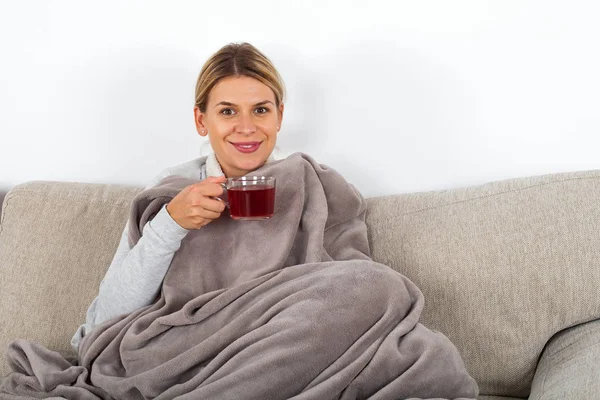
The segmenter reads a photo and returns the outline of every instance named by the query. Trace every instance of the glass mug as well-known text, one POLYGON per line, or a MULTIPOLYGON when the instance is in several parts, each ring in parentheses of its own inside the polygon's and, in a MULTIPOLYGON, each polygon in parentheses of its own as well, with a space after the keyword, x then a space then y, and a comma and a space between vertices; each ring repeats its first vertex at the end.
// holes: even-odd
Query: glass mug
POLYGON ((231 218, 235 220, 265 220, 271 218, 274 213, 275 189, 276 177, 254 176, 246 176, 237 178, 228 178, 226 182, 220 185, 227 191, 228 201, 224 202, 229 209, 231 218))

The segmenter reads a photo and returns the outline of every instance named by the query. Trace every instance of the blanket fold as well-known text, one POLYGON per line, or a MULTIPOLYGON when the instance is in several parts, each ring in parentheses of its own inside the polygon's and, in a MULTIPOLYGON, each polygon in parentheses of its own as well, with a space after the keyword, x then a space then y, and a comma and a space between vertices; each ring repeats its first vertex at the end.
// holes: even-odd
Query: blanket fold
MULTIPOLYGON (((87 335, 80 344, 78 366, 67 362, 58 354, 21 340, 12 343, 7 353, 14 371, 0 383, 0 395, 41 397, 40 391, 67 398, 122 399, 338 399, 477 398, 477 384, 468 374, 457 350, 446 337, 418 323, 424 302, 421 292, 411 281, 388 267, 371 261, 365 222, 366 205, 363 197, 334 170, 321 165, 306 155, 300 153, 265 165, 252 174, 277 177, 275 215, 266 221, 234 221, 226 215, 187 235, 175 256, 164 279, 160 295, 153 304, 100 325, 87 335)), ((184 187, 197 182, 172 175, 155 187, 141 192, 131 204, 129 240, 132 247, 140 239, 145 224, 184 187)))

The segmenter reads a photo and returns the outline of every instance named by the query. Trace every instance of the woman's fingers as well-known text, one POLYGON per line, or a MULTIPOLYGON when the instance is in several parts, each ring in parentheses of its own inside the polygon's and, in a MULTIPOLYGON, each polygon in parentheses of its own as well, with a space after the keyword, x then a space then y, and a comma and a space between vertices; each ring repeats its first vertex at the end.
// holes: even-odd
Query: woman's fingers
POLYGON ((206 180, 197 184, 191 185, 193 186, 190 191, 190 195, 197 195, 213 197, 217 197, 222 195, 224 190, 222 186, 218 183, 210 182, 206 182, 206 180))
POLYGON ((220 217, 221 213, 221 212, 214 211, 202 208, 200 208, 197 213, 196 217, 199 219, 210 220, 214 220, 220 217))
POLYGON ((212 177, 208 177, 202 182, 220 183, 225 183, 227 179, 225 176, 221 176, 217 177, 211 176, 212 177))
POLYGON ((187 229, 197 229, 205 225, 218 218, 225 209, 224 201, 217 198, 223 194, 224 190, 221 184, 226 181, 226 177, 209 177, 201 182, 187 187, 171 200, 167 206, 167 210, 173 219, 181 226, 187 229))
POLYGON ((213 211, 221 213, 225 210, 226 206, 226 205, 225 201, 219 198, 216 198, 212 199, 208 199, 207 205, 205 208, 210 210, 213 211))
POLYGON ((194 205, 190 208, 195 211, 195 215, 200 215, 200 210, 205 210, 215 212, 221 214, 225 209, 225 204, 222 200, 218 200, 213 198, 206 197, 202 197, 193 202, 194 205))

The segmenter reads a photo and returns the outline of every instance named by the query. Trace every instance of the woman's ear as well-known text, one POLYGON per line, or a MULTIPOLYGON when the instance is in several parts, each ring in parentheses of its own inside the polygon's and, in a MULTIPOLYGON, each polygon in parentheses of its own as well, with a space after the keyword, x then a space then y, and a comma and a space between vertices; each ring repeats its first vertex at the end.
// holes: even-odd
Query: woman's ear
POLYGON ((284 109, 284 105, 282 102, 279 107, 278 118, 278 127, 277 131, 279 131, 281 127, 283 118, 284 109))
POLYGON ((202 112, 200 110, 198 106, 194 106, 194 118, 197 131, 200 136, 205 136, 208 134, 208 130, 204 124, 204 116, 202 112))

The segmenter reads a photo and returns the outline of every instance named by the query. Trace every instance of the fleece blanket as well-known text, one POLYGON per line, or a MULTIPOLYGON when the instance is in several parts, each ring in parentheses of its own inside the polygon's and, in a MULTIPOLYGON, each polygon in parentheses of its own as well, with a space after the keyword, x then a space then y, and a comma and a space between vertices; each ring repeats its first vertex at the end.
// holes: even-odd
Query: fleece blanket
MULTIPOLYGON (((470 377, 456 348, 446 337, 418 323, 425 300, 416 286, 401 274, 371 260, 365 222, 366 205, 363 197, 334 170, 319 164, 305 154, 297 153, 283 160, 266 164, 252 174, 277 177, 275 216, 265 221, 234 221, 226 214, 203 228, 189 233, 176 253, 163 282, 161 293, 153 304, 100 325, 81 341, 78 360, 73 363, 37 344, 17 339, 6 351, 13 371, 0 384, 1 399, 42 398, 52 396, 73 399, 337 399, 477 398, 478 387, 470 377)), ((144 225, 183 188, 196 182, 180 177, 168 177, 157 186, 141 192, 131 204, 129 241, 133 246, 141 236, 144 225)))

